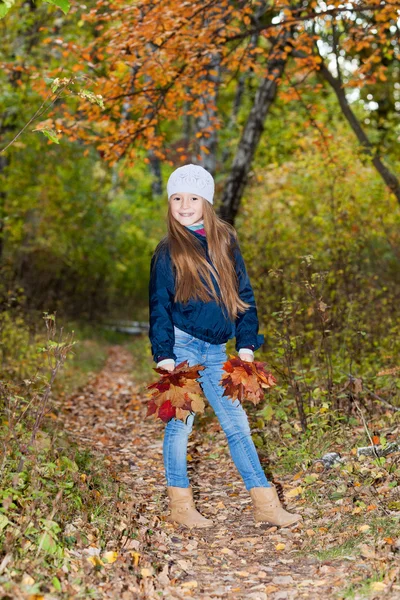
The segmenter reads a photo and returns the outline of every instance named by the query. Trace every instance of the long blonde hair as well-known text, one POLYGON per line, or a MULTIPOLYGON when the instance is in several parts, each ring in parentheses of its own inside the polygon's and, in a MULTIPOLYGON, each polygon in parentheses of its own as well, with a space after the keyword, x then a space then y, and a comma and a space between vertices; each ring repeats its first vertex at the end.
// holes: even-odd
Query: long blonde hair
POLYGON ((219 218, 210 203, 202 198, 204 227, 207 235, 208 252, 213 266, 207 261, 205 251, 199 240, 183 225, 172 216, 170 201, 168 205, 167 223, 168 229, 167 236, 161 241, 158 247, 168 246, 175 273, 175 301, 185 303, 191 298, 207 302, 213 299, 220 305, 225 307, 230 319, 235 320, 240 312, 244 312, 250 305, 240 299, 238 292, 238 280, 235 269, 233 249, 233 244, 237 243, 237 234, 235 228, 219 218), (219 297, 211 279, 211 272, 214 276, 220 289, 219 297), (200 277, 204 279, 209 289, 205 286, 200 277))

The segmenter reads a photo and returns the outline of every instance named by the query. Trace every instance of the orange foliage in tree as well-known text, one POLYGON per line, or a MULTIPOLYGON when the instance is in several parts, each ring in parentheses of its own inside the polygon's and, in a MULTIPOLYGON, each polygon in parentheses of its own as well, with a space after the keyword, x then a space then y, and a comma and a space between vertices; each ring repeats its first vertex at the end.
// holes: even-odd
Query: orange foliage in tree
POLYGON ((234 355, 230 355, 229 360, 225 362, 223 367, 226 372, 221 378, 221 384, 225 389, 223 396, 229 396, 233 401, 237 399, 241 402, 245 400, 251 401, 255 406, 264 398, 265 390, 270 388, 276 385, 276 380, 272 373, 265 369, 267 363, 258 361, 251 362, 242 360, 234 355))
POLYGON ((285 93, 296 99, 296 92, 289 87, 319 69, 322 60, 316 42, 338 45, 344 61, 355 61, 350 73, 346 75, 346 86, 361 86, 376 81, 385 81, 385 60, 392 60, 396 49, 391 28, 396 27, 400 12, 400 3, 395 0, 331 1, 327 4, 314 0, 289 3, 284 0, 233 3, 227 0, 140 0, 134 3, 121 0, 99 0, 87 14, 81 7, 82 32, 92 31, 96 34, 88 41, 63 41, 58 31, 54 41, 55 49, 65 57, 63 72, 68 64, 72 71, 85 67, 82 77, 88 76, 95 94, 104 97, 105 110, 89 98, 81 97, 79 119, 75 115, 76 103, 65 112, 61 128, 73 137, 95 144, 103 157, 113 163, 123 156, 133 160, 137 153, 135 146, 142 150, 152 150, 155 157, 166 159, 165 146, 169 146, 168 159, 171 164, 184 160, 202 147, 213 131, 223 127, 223 115, 218 112, 216 91, 243 73, 251 73, 253 78, 274 77, 274 72, 269 72, 269 64, 278 51, 283 61, 291 55, 290 82, 285 93), (196 119, 205 113, 210 117, 186 149, 179 142, 175 154, 171 154, 170 123, 181 119, 183 114, 196 119))
POLYGON ((190 413, 204 412, 204 406, 203 393, 199 383, 195 380, 199 377, 199 371, 206 367, 199 365, 189 367, 187 359, 177 365, 174 370, 170 372, 161 367, 153 369, 162 376, 158 381, 147 386, 148 389, 153 391, 149 400, 147 416, 154 414, 165 422, 167 422, 173 418, 180 419, 185 422, 190 413))

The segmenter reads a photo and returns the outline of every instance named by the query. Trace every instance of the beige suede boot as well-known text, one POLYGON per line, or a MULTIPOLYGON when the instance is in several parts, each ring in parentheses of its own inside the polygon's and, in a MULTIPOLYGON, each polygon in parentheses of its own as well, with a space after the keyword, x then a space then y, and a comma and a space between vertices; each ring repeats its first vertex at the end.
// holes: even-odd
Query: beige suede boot
POLYGON ((189 528, 198 527, 203 528, 213 526, 213 521, 204 517, 196 510, 191 487, 185 488, 169 486, 167 487, 171 510, 170 514, 167 518, 168 521, 182 524, 189 528))
POLYGON ((255 487, 250 489, 250 493, 253 503, 254 518, 256 522, 266 522, 283 527, 291 525, 302 519, 301 515, 287 512, 282 506, 277 493, 275 486, 269 487, 255 487))

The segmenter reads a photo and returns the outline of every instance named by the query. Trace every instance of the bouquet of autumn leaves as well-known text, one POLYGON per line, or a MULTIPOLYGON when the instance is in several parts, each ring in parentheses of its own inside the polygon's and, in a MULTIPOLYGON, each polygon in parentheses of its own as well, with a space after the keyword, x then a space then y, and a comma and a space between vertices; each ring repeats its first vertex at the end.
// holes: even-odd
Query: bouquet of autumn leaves
POLYGON ((190 413, 199 412, 204 412, 204 407, 203 392, 197 379, 199 376, 199 371, 204 369, 205 367, 201 365, 197 365, 190 367, 187 360, 177 364, 173 371, 167 371, 161 367, 153 369, 162 376, 158 381, 146 387, 152 391, 148 404, 148 411, 146 416, 154 415, 165 422, 167 422, 173 418, 180 419, 185 422, 190 413))
MULTIPOLYGON (((147 417, 154 414, 166 423, 173 418, 180 419, 185 422, 190 413, 204 412, 205 405, 203 392, 198 380, 199 372, 206 367, 198 364, 190 368, 186 359, 177 365, 173 371, 167 371, 161 367, 153 369, 162 376, 158 381, 147 386, 151 393, 148 405, 147 417)), ((273 387, 276 383, 276 379, 266 368, 266 363, 257 361, 251 362, 242 360, 230 354, 229 359, 222 365, 225 373, 221 378, 220 383, 224 389, 223 396, 229 396, 232 401, 237 399, 241 402, 248 400, 257 405, 264 397, 265 389, 273 387)))
POLYGON ((267 363, 259 361, 244 361, 234 355, 230 355, 228 360, 225 362, 223 367, 226 373, 222 377, 220 382, 225 390, 222 396, 229 396, 233 401, 237 399, 241 402, 245 400, 251 401, 255 406, 264 398, 265 390, 276 385, 277 381, 270 371, 266 369, 267 363))

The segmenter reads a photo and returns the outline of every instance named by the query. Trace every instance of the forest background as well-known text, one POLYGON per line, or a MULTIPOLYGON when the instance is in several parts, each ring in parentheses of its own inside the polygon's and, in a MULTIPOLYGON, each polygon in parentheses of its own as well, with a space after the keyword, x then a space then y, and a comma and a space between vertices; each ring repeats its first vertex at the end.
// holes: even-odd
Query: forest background
MULTIPOLYGON (((4 440, 3 464, 11 474, 42 426, 45 412, 29 413, 49 396, 49 382, 67 359, 57 396, 85 381, 88 371, 101 368, 110 340, 130 345, 128 339, 113 337, 99 326, 114 319, 147 322, 150 255, 166 230, 166 181, 173 168, 189 162, 204 165, 216 180, 215 208, 220 216, 235 225, 256 296, 260 325, 266 341, 257 356, 269 364, 279 381, 261 415, 257 412, 257 443, 262 449, 268 425, 275 417, 286 424, 285 436, 307 445, 314 432, 322 437, 339 426, 364 426, 363 443, 370 444, 371 436, 383 443, 397 435, 399 410, 400 288, 399 18, 400 6, 395 0, 351 2, 309 0, 178 2, 166 0, 126 3, 114 0, 85 4, 59 0, 14 2, 1 0, 0 99, 0 358, 4 440), (68 344, 55 341, 53 313, 66 332, 75 331, 75 357, 66 359, 68 344), (52 352, 54 362, 46 376, 46 361, 52 352), (43 312, 51 335, 46 342, 43 312), (18 427, 13 427, 9 414, 17 415, 18 427)), ((135 351, 147 359, 147 379, 152 377, 150 344, 145 334, 134 343, 135 351)))

